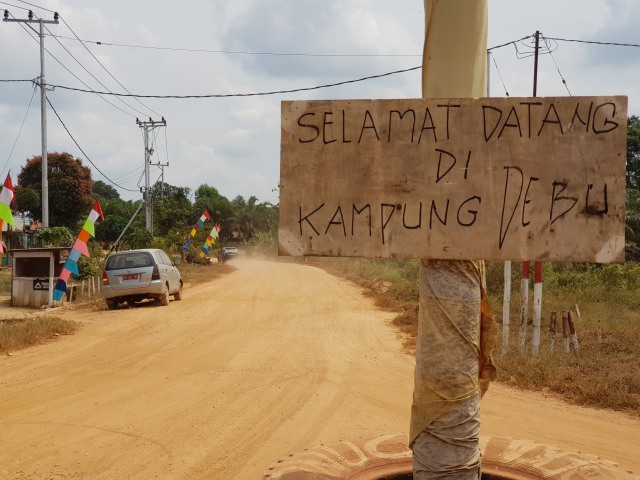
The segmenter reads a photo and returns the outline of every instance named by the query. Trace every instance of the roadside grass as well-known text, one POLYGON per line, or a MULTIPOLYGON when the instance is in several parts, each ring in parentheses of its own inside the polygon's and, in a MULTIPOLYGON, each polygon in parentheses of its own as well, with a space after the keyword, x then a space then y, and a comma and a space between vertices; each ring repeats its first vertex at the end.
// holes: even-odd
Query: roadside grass
POLYGON ((204 264, 206 265, 185 262, 178 265, 185 287, 193 286, 208 282, 219 277, 236 270, 232 263, 204 264))
MULTIPOLYGON (((506 355, 502 355, 503 262, 487 262, 487 289, 499 329, 494 355, 498 370, 498 381, 518 388, 556 393, 574 404, 625 411, 640 416, 640 265, 633 263, 618 265, 543 264, 543 297, 542 302, 540 356, 530 356, 533 278, 530 279, 529 310, 526 350, 520 354, 519 344, 521 264, 514 262, 512 269, 512 286, 510 308, 509 350, 506 355), (572 310, 579 344, 578 352, 563 353, 561 312, 572 310), (550 352, 551 333, 549 329, 551 311, 557 312, 558 323, 554 352, 550 352), (579 319, 574 308, 577 303, 581 315, 579 319)), ((418 262, 414 260, 361 259, 349 258, 314 258, 307 260, 329 271, 347 278, 363 287, 380 308, 398 312, 392 323, 402 332, 403 343, 408 353, 415 354, 419 292, 418 279, 418 262)))
POLYGON ((9 354, 10 352, 46 342, 60 335, 68 335, 74 333, 79 327, 79 323, 61 318, 56 316, 44 315, 39 315, 18 319, 0 320, 0 353, 9 354))

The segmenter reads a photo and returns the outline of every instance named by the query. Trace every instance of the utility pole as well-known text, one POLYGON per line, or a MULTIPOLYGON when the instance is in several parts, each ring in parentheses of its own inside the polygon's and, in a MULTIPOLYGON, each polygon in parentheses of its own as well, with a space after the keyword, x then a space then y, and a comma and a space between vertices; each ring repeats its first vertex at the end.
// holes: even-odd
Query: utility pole
POLYGON ((160 121, 155 121, 150 118, 146 121, 141 121, 136 117, 136 124, 143 129, 144 149, 144 155, 145 159, 144 168, 145 184, 143 192, 143 200, 145 205, 146 223, 146 227, 151 233, 153 230, 153 214, 150 190, 150 178, 149 176, 150 158, 153 153, 153 149, 149 145, 149 132, 161 126, 166 126, 166 121, 163 116, 160 121))
POLYGON ((57 12, 54 12, 54 20, 33 19, 34 15, 31 9, 28 14, 28 19, 10 19, 8 10, 4 10, 4 22, 13 22, 26 23, 32 30, 38 34, 40 41, 40 68, 41 72, 40 77, 41 101, 41 133, 42 155, 42 224, 44 228, 49 228, 49 206, 48 183, 47 139, 46 106, 46 86, 45 77, 44 48, 44 24, 59 24, 59 16, 57 12), (31 27, 30 23, 39 23, 39 32, 31 27))

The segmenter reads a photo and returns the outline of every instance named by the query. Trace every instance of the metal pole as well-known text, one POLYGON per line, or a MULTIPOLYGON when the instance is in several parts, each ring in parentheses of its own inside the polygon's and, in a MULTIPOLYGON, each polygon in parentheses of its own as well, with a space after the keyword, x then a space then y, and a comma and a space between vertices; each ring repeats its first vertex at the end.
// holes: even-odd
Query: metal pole
MULTIPOLYGON (((531 349, 532 356, 539 356, 539 347, 541 331, 542 292, 542 262, 538 260, 534 264, 534 297, 533 320, 533 331, 531 349)), ((535 39, 534 70, 533 97, 537 97, 538 58, 539 60, 539 42, 540 32, 536 30, 535 39)))
POLYGON ((149 156, 148 137, 149 127, 145 126, 143 130, 144 131, 145 165, 145 188, 144 197, 145 205, 146 223, 146 227, 150 232, 152 228, 152 208, 150 200, 150 184, 149 161, 149 156))
POLYGON ((40 77, 41 99, 41 139, 42 153, 41 157, 42 163, 42 190, 41 194, 42 208, 42 224, 46 229, 49 225, 49 206, 48 183, 47 140, 46 105, 46 91, 44 49, 44 24, 59 24, 59 16, 57 12, 54 12, 54 20, 34 19, 33 11, 29 11, 28 19, 21 19, 9 18, 9 14, 8 10, 4 10, 3 22, 9 22, 26 23, 29 28, 38 34, 40 43, 40 67, 41 73, 40 77), (39 30, 38 32, 30 25, 35 22, 39 23, 39 30))
POLYGON ((149 132, 155 128, 161 126, 166 126, 166 121, 164 117, 159 121, 155 121, 151 118, 147 121, 141 121, 136 118, 136 124, 143 129, 144 147, 144 158, 145 163, 144 167, 145 181, 145 185, 143 195, 143 200, 145 204, 146 222, 146 228, 153 233, 153 211, 150 190, 150 157, 152 153, 152 149, 149 148, 149 132))
POLYGON ((538 66, 538 61, 539 53, 538 55, 539 47, 539 40, 540 32, 536 30, 535 37, 535 41, 534 64, 534 74, 533 93, 533 97, 537 97, 537 86, 538 66))
POLYGON ((44 22, 40 18, 39 25, 40 49, 40 65, 41 73, 40 77, 41 99, 41 129, 42 161, 42 222, 43 228, 49 228, 49 207, 48 184, 48 167, 47 144, 46 98, 45 66, 44 57, 44 22))

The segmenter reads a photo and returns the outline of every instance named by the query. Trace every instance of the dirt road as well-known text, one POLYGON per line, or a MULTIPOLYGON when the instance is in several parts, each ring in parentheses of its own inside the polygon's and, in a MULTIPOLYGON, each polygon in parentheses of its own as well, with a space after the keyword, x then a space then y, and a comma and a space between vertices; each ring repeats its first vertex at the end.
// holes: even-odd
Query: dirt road
MULTIPOLYGON (((184 299, 164 307, 152 305, 114 311, 58 310, 59 314, 82 321, 83 327, 77 334, 0 359, 0 479, 257 479, 273 461, 317 444, 346 439, 407 431, 412 391, 413 357, 404 354, 386 313, 376 311, 355 286, 313 267, 290 263, 237 260, 238 270, 209 284, 186 289, 184 299)), ((596 454, 619 463, 621 467, 640 472, 638 448, 639 421, 627 416, 568 406, 554 399, 493 385, 483 403, 482 418, 484 435, 509 435, 596 454)))

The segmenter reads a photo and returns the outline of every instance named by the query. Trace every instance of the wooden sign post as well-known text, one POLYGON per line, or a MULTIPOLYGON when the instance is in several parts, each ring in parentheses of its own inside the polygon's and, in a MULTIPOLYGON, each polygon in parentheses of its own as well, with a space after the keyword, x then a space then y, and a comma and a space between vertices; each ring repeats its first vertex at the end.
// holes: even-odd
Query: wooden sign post
POLYGON ((416 258, 572 261, 604 263, 624 261, 624 239, 627 97, 590 97, 297 101, 282 101, 282 120, 279 255, 307 255, 416 258))

